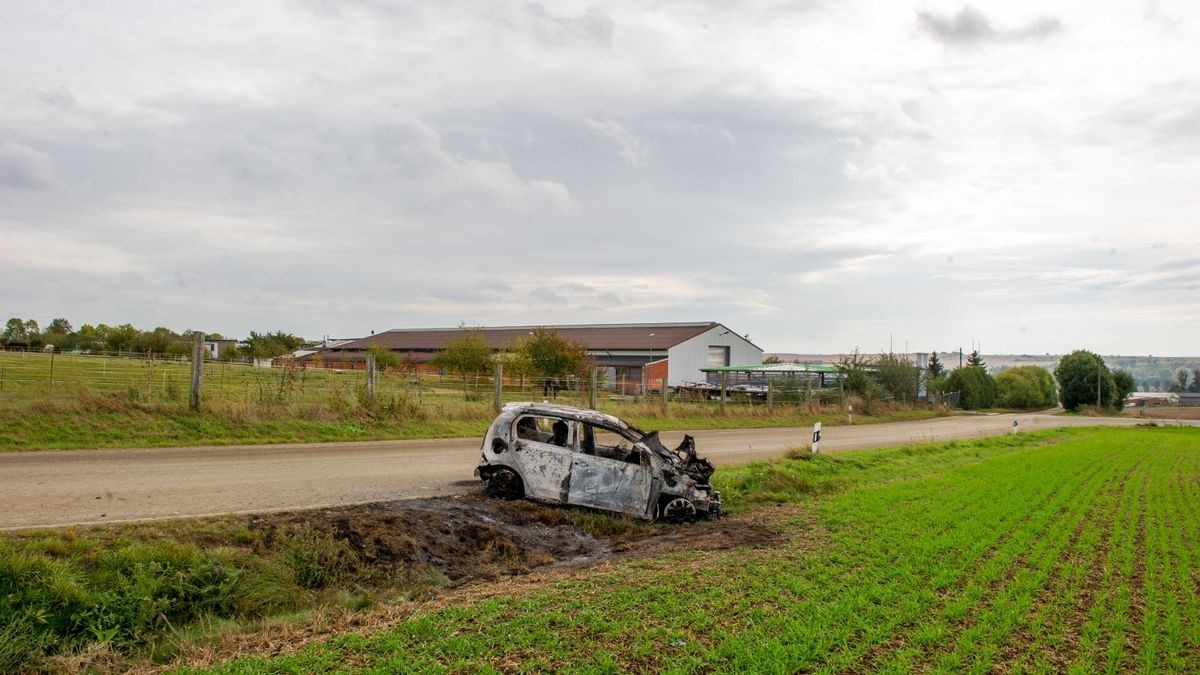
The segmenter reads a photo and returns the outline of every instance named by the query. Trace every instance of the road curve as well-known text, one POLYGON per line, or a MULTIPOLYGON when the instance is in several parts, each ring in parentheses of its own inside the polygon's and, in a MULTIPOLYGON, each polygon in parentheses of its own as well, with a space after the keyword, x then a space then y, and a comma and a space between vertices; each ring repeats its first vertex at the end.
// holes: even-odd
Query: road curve
MULTIPOLYGON (((37 452, 0 454, 0 530, 20 529, 305 508, 454 493, 473 487, 472 472, 480 456, 479 438, 404 441, 37 452)), ((1135 425, 1139 419, 1065 417, 1039 414, 946 417, 919 421, 871 425, 827 427, 823 433, 823 453, 909 443, 1010 433, 1015 419, 1023 431, 1068 426, 1135 425)), ((786 449, 807 444, 812 430, 805 428, 693 431, 699 451, 719 466, 778 456, 786 449)), ((663 442, 673 447, 685 432, 663 432, 663 442)))

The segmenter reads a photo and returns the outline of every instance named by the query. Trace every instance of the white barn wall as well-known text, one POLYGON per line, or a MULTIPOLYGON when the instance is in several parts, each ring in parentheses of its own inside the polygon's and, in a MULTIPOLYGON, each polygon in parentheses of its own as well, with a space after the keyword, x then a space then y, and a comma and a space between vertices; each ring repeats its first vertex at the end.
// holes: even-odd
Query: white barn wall
POLYGON ((713 346, 730 346, 730 365, 761 364, 763 356, 763 350, 757 347, 744 338, 719 323, 713 328, 668 349, 668 385, 675 387, 686 383, 705 382, 705 376, 699 369, 708 367, 708 347, 713 346))

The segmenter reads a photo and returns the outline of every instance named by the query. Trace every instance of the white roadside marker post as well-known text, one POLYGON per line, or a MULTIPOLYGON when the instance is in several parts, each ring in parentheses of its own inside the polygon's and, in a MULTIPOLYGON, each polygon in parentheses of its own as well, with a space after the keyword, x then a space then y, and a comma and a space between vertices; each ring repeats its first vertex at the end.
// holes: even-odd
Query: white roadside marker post
POLYGON ((818 421, 814 425, 812 435, 811 454, 819 454, 819 447, 821 439, 821 431, 822 423, 818 421))
POLYGON ((1011 435, 1015 435, 1018 433, 1019 421, 1014 419, 1012 425, 1011 435))

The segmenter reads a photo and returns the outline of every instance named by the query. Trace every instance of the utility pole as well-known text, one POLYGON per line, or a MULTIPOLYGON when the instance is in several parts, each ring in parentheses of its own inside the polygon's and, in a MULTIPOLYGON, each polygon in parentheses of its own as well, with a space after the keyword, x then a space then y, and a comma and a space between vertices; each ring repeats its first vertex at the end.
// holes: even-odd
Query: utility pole
POLYGON ((1102 371, 1098 366, 1097 373, 1097 400, 1096 405, 1098 409, 1101 407, 1101 385, 1102 371))

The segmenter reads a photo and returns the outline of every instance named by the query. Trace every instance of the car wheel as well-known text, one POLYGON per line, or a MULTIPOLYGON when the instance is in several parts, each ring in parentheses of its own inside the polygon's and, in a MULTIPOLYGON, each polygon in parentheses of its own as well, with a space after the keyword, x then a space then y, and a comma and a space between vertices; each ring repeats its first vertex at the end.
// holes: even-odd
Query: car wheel
POLYGON ((661 511, 661 519, 666 522, 673 523, 681 523, 693 521, 696 517, 696 506, 688 499, 680 497, 669 500, 663 507, 661 511))
POLYGON ((492 473, 487 482, 487 493, 493 497, 509 500, 521 499, 524 495, 522 479, 513 470, 506 468, 501 468, 492 473))

